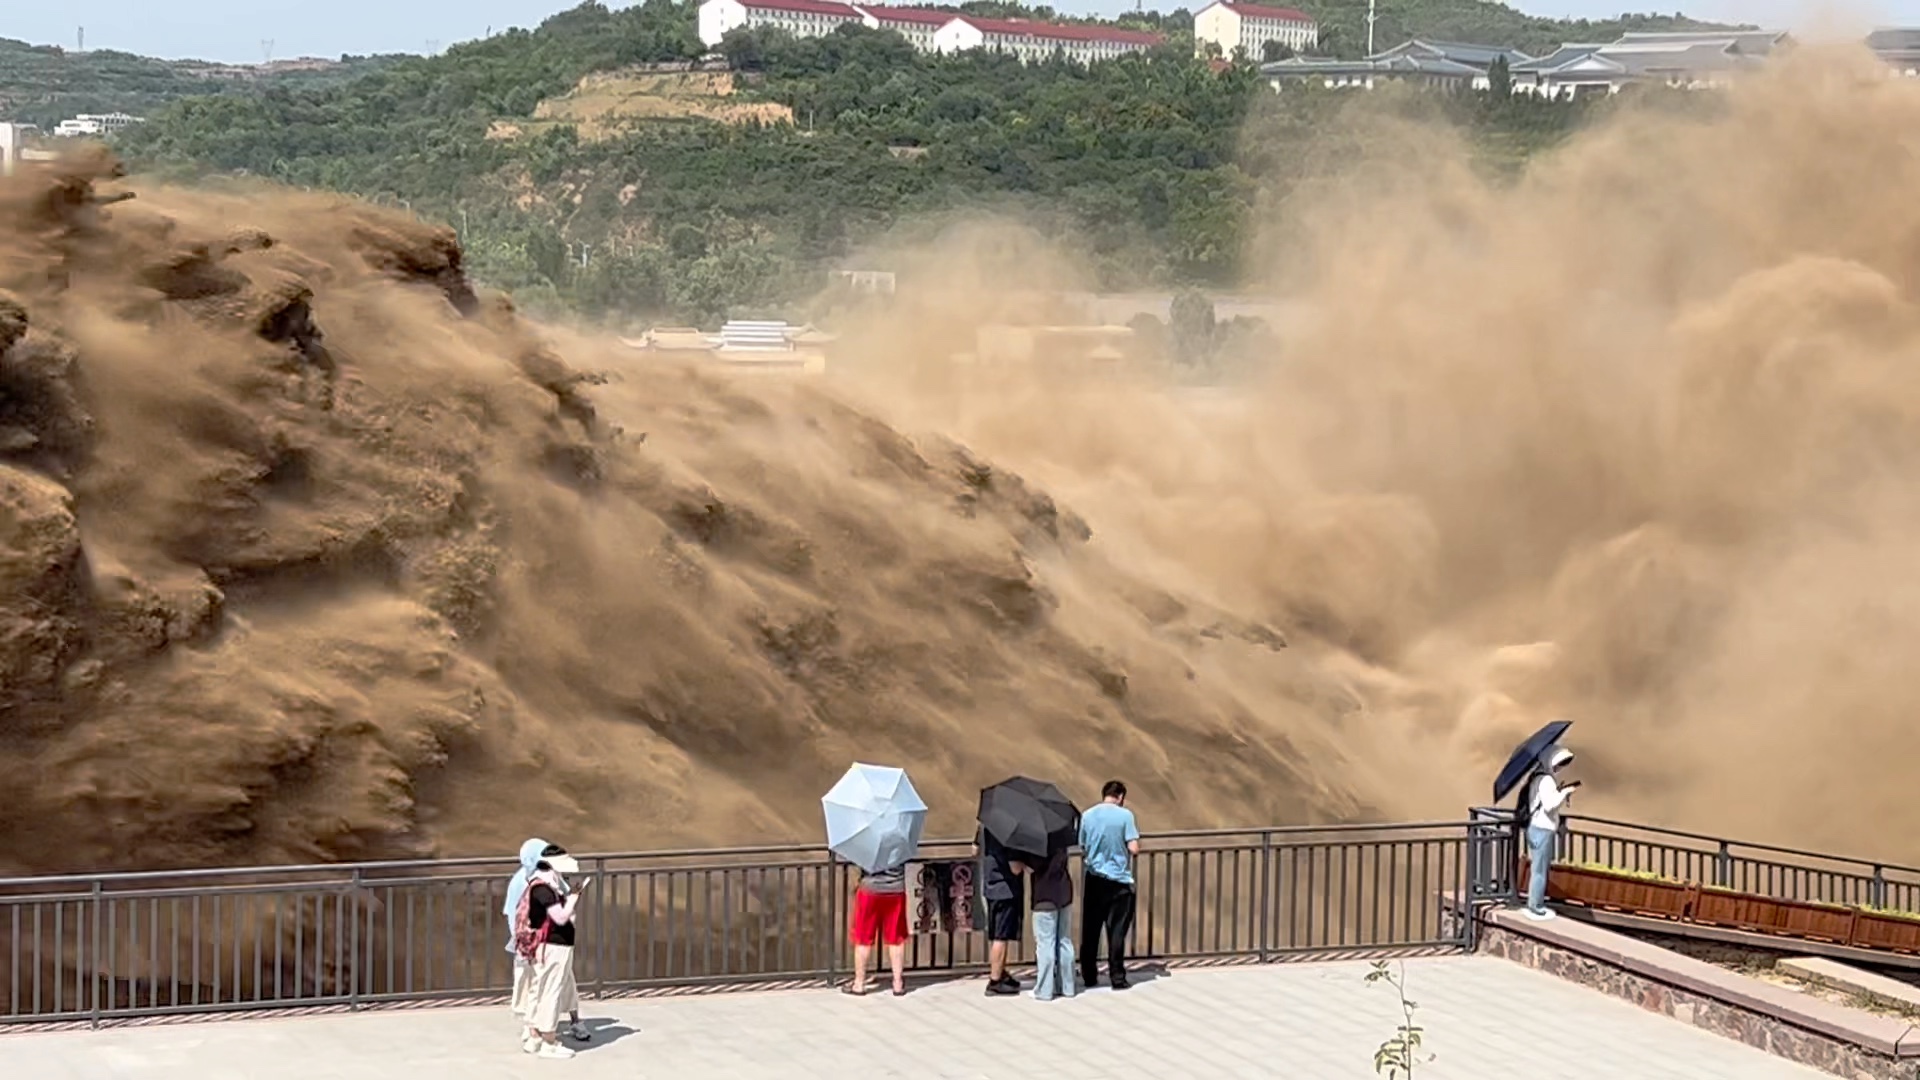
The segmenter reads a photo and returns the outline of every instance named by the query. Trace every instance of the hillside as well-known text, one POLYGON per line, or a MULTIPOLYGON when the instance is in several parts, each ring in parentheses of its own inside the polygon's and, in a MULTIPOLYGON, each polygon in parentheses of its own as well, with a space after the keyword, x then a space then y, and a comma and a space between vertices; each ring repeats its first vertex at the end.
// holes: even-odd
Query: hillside
POLYGON ((1 871, 327 860, 509 849, 533 821, 583 847, 685 846, 813 836, 820 792, 856 756, 908 761, 942 831, 962 828, 980 784, 1031 768, 1085 793, 1123 765, 1164 824, 1345 818, 1360 804, 1325 724, 1339 686, 1257 620, 1111 562, 1070 507, 946 438, 912 439, 818 384, 743 384, 570 337, 548 342, 502 298, 470 287, 453 234, 392 212, 302 192, 241 199, 121 182, 103 155, 0 181, 0 601, 1 871))
POLYGON ((77 53, 55 46, 38 46, 0 37, 0 120, 31 122, 46 128, 77 113, 123 112, 147 117, 177 99, 196 95, 258 92, 267 88, 314 88, 347 81, 395 62, 394 57, 344 57, 336 61, 316 60, 283 61, 268 65, 226 65, 197 61, 165 61, 108 49, 77 53))
MULTIPOLYGON (((1023 65, 996 54, 918 55, 895 35, 855 29, 801 42, 776 34, 742 34, 723 47, 733 71, 725 96, 661 78, 654 69, 700 56, 691 0, 651 0, 616 12, 591 2, 553 17, 534 30, 509 32, 323 88, 184 100, 123 143, 135 164, 179 175, 233 172, 405 202, 423 215, 459 224, 476 273, 537 307, 569 305, 592 316, 710 322, 726 314, 774 313, 817 291, 828 268, 881 239, 982 210, 1016 216, 1040 228, 1111 288, 1229 285, 1244 278, 1242 258, 1259 187, 1301 168, 1300 152, 1345 104, 1331 95, 1272 96, 1249 68, 1214 73, 1177 40, 1157 54, 1092 65, 1023 65), (740 123, 755 115, 794 123, 740 123)), ((1419 103, 1421 114, 1458 124, 1505 166, 1566 135, 1592 110, 1521 101, 1419 103)), ((1515 14, 1495 4, 1459 7, 1462 11, 1515 14)))

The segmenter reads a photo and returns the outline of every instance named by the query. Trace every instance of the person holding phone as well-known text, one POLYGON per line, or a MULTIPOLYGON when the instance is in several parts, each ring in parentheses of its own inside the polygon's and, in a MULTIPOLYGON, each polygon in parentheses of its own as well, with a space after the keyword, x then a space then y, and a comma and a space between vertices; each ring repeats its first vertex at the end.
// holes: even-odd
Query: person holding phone
POLYGON ((574 1057, 574 1051, 560 1043, 559 1015, 564 1011, 570 1017, 569 1035, 582 1040, 588 1035, 579 1019, 577 986, 573 969, 573 950, 576 935, 575 914, 590 879, 570 887, 566 874, 579 874, 578 862, 557 844, 544 845, 520 895, 514 921, 515 956, 528 966, 525 988, 516 986, 516 997, 528 1029, 522 1049, 540 1057, 561 1059, 574 1057))
POLYGON ((1527 839, 1530 859, 1530 880, 1525 916, 1537 920, 1551 919, 1555 915, 1544 906, 1548 874, 1560 825, 1562 807, 1580 785, 1578 779, 1562 784, 1555 777, 1573 760, 1574 754, 1557 744, 1543 755, 1544 768, 1536 770, 1529 783, 1527 839))

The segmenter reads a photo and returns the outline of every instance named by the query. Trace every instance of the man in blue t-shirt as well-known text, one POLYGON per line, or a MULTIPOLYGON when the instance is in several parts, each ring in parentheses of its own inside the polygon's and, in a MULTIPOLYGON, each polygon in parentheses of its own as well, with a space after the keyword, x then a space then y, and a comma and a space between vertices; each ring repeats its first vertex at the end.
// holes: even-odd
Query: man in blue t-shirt
POLYGON ((1086 811, 1081 818, 1079 840, 1083 852, 1082 921, 1079 958, 1083 988, 1097 983, 1099 939, 1104 928, 1108 951, 1109 982, 1114 990, 1125 990, 1129 984, 1125 967, 1125 951, 1135 914, 1135 883, 1132 860, 1138 855, 1140 835, 1133 813, 1125 807, 1126 786, 1115 779, 1103 785, 1102 803, 1086 811))

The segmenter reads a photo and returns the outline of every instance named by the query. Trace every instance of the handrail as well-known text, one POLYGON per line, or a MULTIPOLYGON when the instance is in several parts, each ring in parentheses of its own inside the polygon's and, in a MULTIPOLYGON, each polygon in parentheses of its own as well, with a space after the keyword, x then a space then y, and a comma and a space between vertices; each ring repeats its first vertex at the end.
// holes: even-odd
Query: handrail
MULTIPOLYGON (((386 873, 409 870, 496 869, 518 865, 514 856, 470 856, 451 858, 263 866, 214 867, 22 876, 0 879, 0 890, 28 887, 39 888, 80 884, 134 884, 157 881, 196 881, 243 876, 282 876, 386 873)), ((1143 842, 1177 842, 1235 837, 1259 838, 1354 833, 1404 832, 1465 827, 1467 821, 1426 821, 1391 823, 1356 823, 1171 831, 1143 834, 1143 842)), ((824 858, 830 854, 825 844, 790 844, 746 847, 591 853, 574 853, 577 859, 602 863, 624 860, 727 859, 776 855, 811 855, 824 858)), ((922 841, 925 848, 970 846, 972 837, 922 841)))
MULTIPOLYGON (((367 1006, 423 1000, 468 1000, 505 993, 513 979, 498 889, 514 859, 470 859, 30 878, 0 883, 0 1028, 55 1022, 90 1022, 263 1008, 367 1006)), ((1475 839, 1466 821, 1201 830, 1150 834, 1136 864, 1136 909, 1128 954, 1161 962, 1374 954, 1383 949, 1471 949, 1475 924, 1461 915, 1474 900, 1475 839)), ((817 844, 579 858, 605 881, 590 893, 591 946, 576 956, 583 993, 778 981, 834 981, 846 971, 852 949, 845 930, 856 874, 817 844)), ((914 971, 975 972, 987 963, 974 882, 940 861, 941 848, 964 859, 967 839, 926 843, 907 961, 914 971)))
POLYGON ((1843 856, 1766 844, 1735 840, 1667 828, 1584 815, 1566 814, 1562 819, 1569 822, 1578 821, 1697 841, 1719 847, 1736 847, 1757 852, 1766 852, 1867 868, 1871 870, 1898 871, 1920 875, 1920 867, 1916 867, 1852 856, 1843 856))

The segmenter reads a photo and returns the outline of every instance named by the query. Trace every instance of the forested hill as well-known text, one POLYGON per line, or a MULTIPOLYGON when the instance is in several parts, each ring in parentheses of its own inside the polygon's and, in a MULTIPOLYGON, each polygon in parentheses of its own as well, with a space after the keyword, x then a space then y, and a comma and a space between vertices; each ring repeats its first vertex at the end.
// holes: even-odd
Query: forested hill
POLYGON ((268 86, 314 87, 347 81, 395 61, 393 57, 344 57, 334 61, 294 61, 263 67, 163 60, 110 50, 76 52, 54 46, 39 46, 0 37, 0 121, 30 122, 47 128, 78 113, 126 112, 135 115, 147 115, 180 98, 197 95, 256 92, 268 86))
MULTIPOLYGON (((476 271, 531 302, 569 303, 587 313, 697 320, 767 311, 817 290, 827 269, 891 229, 932 225, 956 210, 1012 210, 1048 232, 1115 288, 1234 283, 1239 277, 1256 183, 1288 168, 1296 145, 1338 107, 1333 94, 1273 95, 1250 67, 1217 72, 1195 59, 1178 17, 1129 16, 1176 32, 1159 53, 1084 66, 1057 62, 1027 66, 994 54, 918 55, 894 34, 848 28, 822 40, 741 34, 724 47, 733 71, 661 74, 657 65, 700 57, 692 2, 651 0, 615 12, 592 2, 554 16, 538 27, 455 46, 439 57, 406 59, 342 84, 184 99, 122 140, 136 166, 194 172, 238 172, 398 201, 461 227, 476 271), (1245 137, 1254 103, 1267 112, 1259 139, 1245 137)), ((1510 158, 1560 138, 1586 109, 1477 96, 1440 106, 1494 152, 1510 158)), ((1443 0, 1461 10, 1505 11, 1519 29, 1534 23, 1497 5, 1443 0)), ((1431 36, 1461 37, 1465 28, 1442 22, 1431 36)))

